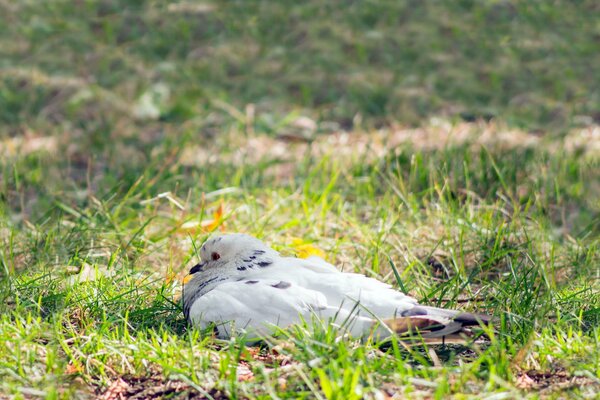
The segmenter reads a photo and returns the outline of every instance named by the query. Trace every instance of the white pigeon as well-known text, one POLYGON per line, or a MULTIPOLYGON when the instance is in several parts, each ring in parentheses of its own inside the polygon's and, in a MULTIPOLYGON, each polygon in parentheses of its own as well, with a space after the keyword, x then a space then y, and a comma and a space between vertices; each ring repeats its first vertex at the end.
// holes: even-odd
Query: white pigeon
POLYGON ((339 327, 355 337, 381 339, 388 337, 394 333, 406 338, 432 339, 429 343, 459 341, 469 327, 491 322, 489 316, 419 305, 415 299, 397 291, 387 284, 361 274, 341 272, 332 265, 317 257, 305 259, 281 256, 275 251, 256 238, 243 234, 229 234, 208 239, 201 248, 201 262, 193 267, 184 281, 183 296, 183 308, 185 316, 191 324, 203 328, 214 327, 218 337, 227 339, 239 331, 258 338, 270 334, 278 327, 284 328, 293 324, 312 321, 314 317, 339 327))

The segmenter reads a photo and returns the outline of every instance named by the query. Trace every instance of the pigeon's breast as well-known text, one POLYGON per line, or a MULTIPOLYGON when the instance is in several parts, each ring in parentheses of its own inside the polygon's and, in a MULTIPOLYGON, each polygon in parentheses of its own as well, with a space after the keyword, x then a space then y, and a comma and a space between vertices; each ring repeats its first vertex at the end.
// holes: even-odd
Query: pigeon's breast
POLYGON ((185 318, 188 318, 190 309, 195 301, 209 292, 219 285, 227 281, 231 281, 229 277, 222 275, 216 275, 202 280, 198 283, 194 283, 186 284, 183 289, 183 305, 185 318))

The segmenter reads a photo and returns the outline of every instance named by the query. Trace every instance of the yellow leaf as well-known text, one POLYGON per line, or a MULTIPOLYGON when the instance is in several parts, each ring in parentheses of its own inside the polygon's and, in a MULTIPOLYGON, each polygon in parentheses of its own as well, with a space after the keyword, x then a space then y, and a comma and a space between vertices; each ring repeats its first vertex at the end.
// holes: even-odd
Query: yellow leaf
POLYGON ((294 238, 292 241, 291 246, 295 251, 297 257, 302 258, 307 258, 311 256, 317 256, 325 259, 325 255, 324 251, 310 243, 308 243, 299 238, 294 238))
POLYGON ((213 214, 213 218, 204 220, 200 222, 198 221, 187 221, 180 225, 179 230, 192 233, 197 233, 198 230, 204 233, 208 233, 212 232, 218 228, 222 231, 226 230, 225 229, 224 218, 224 206, 221 202, 213 214))
POLYGON ((65 374, 68 375, 78 374, 78 373, 82 372, 82 368, 80 364, 76 362, 71 362, 66 366, 65 370, 65 374))
POLYGON ((210 232, 214 231, 218 226, 223 232, 225 228, 223 221, 224 207, 222 202, 220 204, 216 211, 213 213, 213 220, 203 221, 201 225, 203 230, 206 232, 210 232))
POLYGON ((165 279, 165 283, 168 285, 172 283, 176 278, 176 274, 173 272, 169 272, 168 274, 167 272, 165 279))

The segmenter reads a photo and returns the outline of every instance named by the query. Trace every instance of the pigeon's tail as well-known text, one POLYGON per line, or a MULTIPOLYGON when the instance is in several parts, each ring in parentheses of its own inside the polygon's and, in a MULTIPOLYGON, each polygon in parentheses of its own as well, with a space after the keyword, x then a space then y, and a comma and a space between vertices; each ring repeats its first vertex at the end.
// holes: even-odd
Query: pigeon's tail
POLYGON ((493 318, 487 315, 467 313, 463 312, 419 305, 415 307, 407 312, 403 313, 404 316, 384 320, 383 322, 388 329, 388 333, 393 332, 401 339, 409 342, 435 344, 440 343, 464 343, 474 336, 474 332, 469 327, 487 325, 493 323, 493 318))
POLYGON ((494 321, 493 317, 485 314, 475 313, 471 313, 426 306, 418 306, 414 309, 423 309, 426 313, 427 316, 440 316, 448 318, 455 322, 460 323, 463 327, 468 326, 490 325, 494 321))

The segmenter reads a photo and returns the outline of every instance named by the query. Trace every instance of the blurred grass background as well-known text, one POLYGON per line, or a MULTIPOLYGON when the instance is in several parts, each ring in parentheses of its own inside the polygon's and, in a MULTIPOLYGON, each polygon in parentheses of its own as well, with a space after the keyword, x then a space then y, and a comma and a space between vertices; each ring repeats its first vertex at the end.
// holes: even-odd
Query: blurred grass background
MULTIPOLYGON (((43 129, 58 125, 71 129, 84 128, 102 142, 102 131, 113 131, 129 115, 130 105, 146 94, 158 108, 138 117, 156 117, 158 125, 177 124, 223 111, 220 101, 242 110, 248 104, 254 104, 266 121, 256 129, 269 130, 269 117, 276 120, 297 109, 316 119, 336 122, 346 129, 354 127, 357 115, 369 127, 388 123, 417 124, 431 115, 468 119, 497 117, 526 129, 560 132, 582 120, 599 121, 600 98, 598 2, 594 1, 387 1, 276 1, 176 2, 158 1, 50 1, 0 1, 0 121, 3 135, 16 135, 24 128, 43 129)), ((137 122, 137 129, 150 129, 149 123, 137 122)))
POLYGON ((279 136, 299 117, 308 117, 318 133, 370 130, 374 128, 421 126, 434 116, 455 123, 462 121, 495 120, 537 136, 562 137, 572 128, 596 125, 600 117, 600 77, 595 68, 600 62, 597 1, 378 1, 358 2, 232 1, 222 2, 114 1, 47 1, 0 1, 0 153, 7 161, 2 170, 6 196, 16 209, 34 208, 33 196, 42 202, 37 210, 47 210, 49 205, 33 192, 18 200, 9 188, 21 181, 45 182, 58 193, 82 186, 111 190, 121 181, 126 188, 155 160, 160 160, 192 142, 207 147, 232 129, 242 134, 279 136), (40 151, 34 158, 12 157, 40 151))

